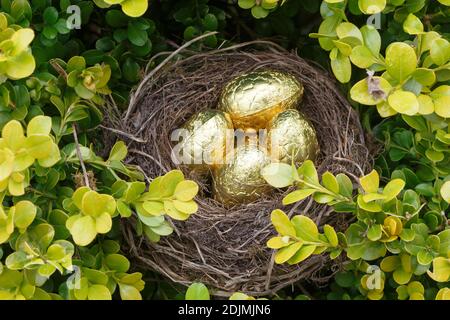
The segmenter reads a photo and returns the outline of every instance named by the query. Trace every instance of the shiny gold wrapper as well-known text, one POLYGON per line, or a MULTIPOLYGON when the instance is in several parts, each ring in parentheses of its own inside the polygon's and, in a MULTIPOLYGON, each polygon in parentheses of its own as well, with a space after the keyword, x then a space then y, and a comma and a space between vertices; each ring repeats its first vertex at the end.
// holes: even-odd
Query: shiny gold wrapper
POLYGON ((219 109, 230 114, 235 128, 239 128, 243 129, 248 128, 260 129, 265 128, 270 120, 279 113, 285 110, 295 107, 300 101, 303 95, 304 90, 302 85, 296 78, 289 74, 275 71, 258 71, 242 75, 229 82, 225 87, 221 95, 219 102, 219 109))
POLYGON ((319 146, 315 130, 311 124, 302 113, 295 109, 291 109, 283 112, 273 119, 268 126, 267 146, 272 160, 278 161, 290 164, 293 163, 298 166, 306 160, 315 160, 319 152, 319 146))
POLYGON ((182 132, 183 138, 178 151, 177 161, 186 164, 200 172, 208 170, 210 166, 214 168, 224 162, 224 157, 226 153, 226 147, 227 135, 234 133, 228 129, 233 129, 232 122, 228 114, 217 110, 207 110, 198 113, 189 119, 183 127, 184 132, 182 132))
POLYGON ((213 186, 215 199, 228 206, 235 204, 247 203, 256 200, 272 189, 265 181, 261 174, 261 170, 271 162, 266 150, 258 148, 255 144, 248 144, 236 148, 231 156, 227 155, 228 160, 226 164, 215 171, 213 178, 213 186))

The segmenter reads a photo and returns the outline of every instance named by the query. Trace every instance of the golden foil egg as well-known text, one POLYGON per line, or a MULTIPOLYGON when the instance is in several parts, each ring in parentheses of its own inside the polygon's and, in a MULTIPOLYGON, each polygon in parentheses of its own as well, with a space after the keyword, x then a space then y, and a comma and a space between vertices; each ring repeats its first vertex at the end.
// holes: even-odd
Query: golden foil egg
POLYGON ((269 121, 280 112, 295 107, 300 101, 303 95, 304 90, 302 84, 293 76, 289 74, 275 71, 257 71, 239 76, 227 84, 223 90, 219 102, 219 109, 230 114, 232 120, 235 128, 253 128, 257 130, 266 127, 269 121))
POLYGON ((258 148, 255 144, 249 144, 238 146, 231 154, 227 154, 227 163, 214 172, 213 181, 213 186, 215 199, 227 205, 246 203, 256 200, 272 189, 265 181, 261 174, 262 169, 271 162, 266 150, 258 148))
POLYGON ((278 161, 290 164, 293 162, 297 166, 306 160, 315 160, 319 152, 319 146, 315 130, 311 124, 303 114, 294 109, 290 109, 279 114, 269 123, 268 127, 267 146, 272 160, 278 161))
POLYGON ((232 140, 233 129, 232 122, 228 114, 217 110, 207 110, 198 113, 191 117, 180 130, 172 132, 172 140, 177 141, 182 140, 172 149, 172 158, 176 164, 188 165, 193 169, 200 171, 208 170, 209 166, 214 167, 223 163, 226 152, 227 135, 231 135, 230 139, 232 140))

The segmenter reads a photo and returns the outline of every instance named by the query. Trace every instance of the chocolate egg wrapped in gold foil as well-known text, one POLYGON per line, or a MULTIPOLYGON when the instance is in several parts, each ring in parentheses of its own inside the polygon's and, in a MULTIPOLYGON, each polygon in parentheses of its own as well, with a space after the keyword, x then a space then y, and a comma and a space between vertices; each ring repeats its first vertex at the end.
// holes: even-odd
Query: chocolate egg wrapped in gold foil
POLYGON ((319 152, 319 145, 317 139, 316 132, 314 128, 304 115, 295 109, 290 109, 278 114, 268 125, 267 146, 272 160, 278 161, 290 164, 293 163, 298 166, 306 160, 315 160, 319 152))
POLYGON ((269 121, 280 112, 295 107, 300 101, 303 95, 304 90, 302 84, 293 76, 289 74, 275 71, 256 71, 239 76, 227 84, 223 90, 219 102, 219 109, 230 114, 232 120, 235 128, 253 128, 257 130, 266 127, 269 121))
POLYGON ((178 164, 188 165, 192 168, 200 172, 208 170, 209 166, 214 167, 224 162, 224 158, 226 151, 227 135, 231 135, 230 139, 233 141, 233 130, 232 122, 228 114, 218 110, 205 110, 196 114, 189 119, 181 129, 176 137, 171 138, 176 141, 182 136, 182 140, 172 151, 172 159, 178 164))
POLYGON ((272 189, 265 181, 261 174, 262 169, 271 162, 266 150, 260 148, 254 144, 248 144, 237 147, 232 154, 227 154, 227 163, 214 171, 213 182, 214 195, 215 199, 227 205, 246 203, 256 200, 272 189))

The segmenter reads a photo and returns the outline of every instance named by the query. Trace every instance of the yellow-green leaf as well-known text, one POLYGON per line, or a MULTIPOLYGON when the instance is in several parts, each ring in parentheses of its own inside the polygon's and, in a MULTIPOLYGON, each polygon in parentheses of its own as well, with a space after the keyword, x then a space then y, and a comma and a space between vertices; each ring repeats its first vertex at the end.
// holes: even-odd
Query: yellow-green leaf
POLYGON ((415 14, 410 13, 405 21, 404 20, 403 27, 404 31, 409 34, 414 35, 420 34, 424 32, 424 27, 420 19, 414 15, 415 14))
POLYGON ((405 185, 405 181, 401 179, 395 179, 391 181, 384 187, 383 191, 383 195, 387 196, 386 197, 383 201, 387 202, 395 198, 403 189, 405 185))
POLYGON ((379 184, 379 175, 377 171, 373 169, 370 173, 364 176, 359 179, 360 181, 361 186, 366 193, 376 193, 378 192, 379 184))
POLYGON ((443 199, 448 203, 450 203, 450 181, 446 181, 442 186, 440 190, 440 193, 443 199))
POLYGON ((276 253, 275 258, 275 263, 280 264, 281 264, 287 261, 294 256, 297 252, 302 246, 302 243, 298 242, 297 242, 281 249, 276 253))
POLYGON ((329 243, 334 247, 338 246, 339 242, 338 241, 338 237, 336 232, 333 227, 327 224, 323 226, 324 233, 329 243))
POLYGON ((296 233, 293 225, 286 214, 281 210, 277 209, 271 212, 271 219, 272 223, 279 234, 283 236, 288 236, 295 237, 296 233))
POLYGON ((450 258, 438 257, 433 260, 433 272, 432 272, 428 270, 427 272, 430 277, 434 280, 438 282, 446 282, 450 280, 450 258))
POLYGON ((324 187, 331 191, 335 193, 339 193, 339 184, 336 178, 332 173, 327 171, 322 176, 322 183, 324 187))
POLYGON ((395 42, 388 46, 386 50, 386 57, 385 61, 387 70, 390 76, 401 82, 414 72, 417 66, 417 57, 415 51, 411 46, 406 43, 402 42, 395 42))
POLYGON ((282 236, 284 237, 279 236, 278 237, 274 237, 268 240, 266 245, 267 245, 268 248, 275 249, 279 249, 287 246, 292 243, 292 242, 289 237, 290 236, 282 236))
POLYGON ((192 200, 197 194, 199 189, 198 184, 191 180, 186 180, 179 183, 178 183, 175 189, 174 194, 175 198, 178 200, 186 202, 192 200))
POLYGON ((41 115, 35 117, 28 123, 27 128, 27 136, 34 135, 34 134, 45 135, 49 135, 51 130, 52 122, 51 118, 47 116, 43 116, 41 115))
POLYGON ((389 95, 388 100, 389 105, 396 111, 401 114, 412 115, 410 116, 417 114, 419 110, 419 102, 416 95, 411 92, 400 90, 398 90, 389 95))
POLYGON ((293 216, 292 223, 295 229, 296 235, 296 236, 302 240, 307 241, 314 242, 318 241, 318 238, 319 234, 317 226, 313 220, 306 216, 302 215, 298 215, 294 217, 293 216))
POLYGON ((372 77, 372 82, 378 83, 377 90, 384 92, 384 96, 382 95, 374 95, 371 91, 370 93, 368 83, 369 79, 367 78, 362 80, 358 82, 351 88, 350 93, 351 99, 355 101, 364 105, 376 105, 382 103, 388 95, 392 88, 389 82, 385 79, 381 77, 372 77))

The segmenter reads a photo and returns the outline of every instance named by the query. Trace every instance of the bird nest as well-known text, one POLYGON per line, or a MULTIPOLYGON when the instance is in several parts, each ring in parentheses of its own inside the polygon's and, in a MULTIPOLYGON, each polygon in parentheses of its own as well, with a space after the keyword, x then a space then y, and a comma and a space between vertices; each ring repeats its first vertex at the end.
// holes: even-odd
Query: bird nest
MULTIPOLYGON (((217 107, 218 99, 224 85, 236 76, 252 71, 269 69, 290 73, 303 83, 305 91, 303 100, 299 108, 308 118, 316 129, 320 147, 320 154, 316 162, 319 174, 328 171, 335 173, 343 172, 354 178, 368 171, 372 165, 372 158, 366 146, 364 134, 357 114, 340 93, 332 79, 319 67, 271 43, 259 41, 204 53, 195 53, 185 50, 181 59, 178 54, 182 48, 168 57, 164 62, 148 73, 133 95, 126 113, 109 119, 108 139, 116 138, 110 132, 115 132, 119 138, 127 142, 129 149, 128 162, 140 166, 149 180, 178 167, 170 160, 173 143, 170 139, 172 131, 180 126, 194 114, 205 109, 217 107)), ((307 280, 319 284, 325 283, 338 268, 340 262, 332 261, 325 255, 312 256, 298 265, 291 266, 274 264, 274 252, 266 247, 266 241, 276 233, 269 218, 271 211, 279 207, 290 215, 301 214, 307 215, 320 225, 329 224, 340 230, 345 229, 351 217, 341 213, 334 213, 330 207, 314 203, 310 198, 291 206, 283 207, 281 200, 289 190, 278 191, 248 204, 228 208, 211 198, 211 182, 192 176, 188 169, 182 168, 187 178, 195 179, 201 187, 197 199, 199 211, 184 222, 172 221, 175 232, 155 243, 136 233, 132 219, 123 221, 122 228, 125 241, 124 248, 138 267, 156 271, 175 282, 188 285, 195 281, 200 281, 215 289, 214 293, 220 297, 238 291, 257 296, 271 294, 284 287, 300 280, 307 280)))

